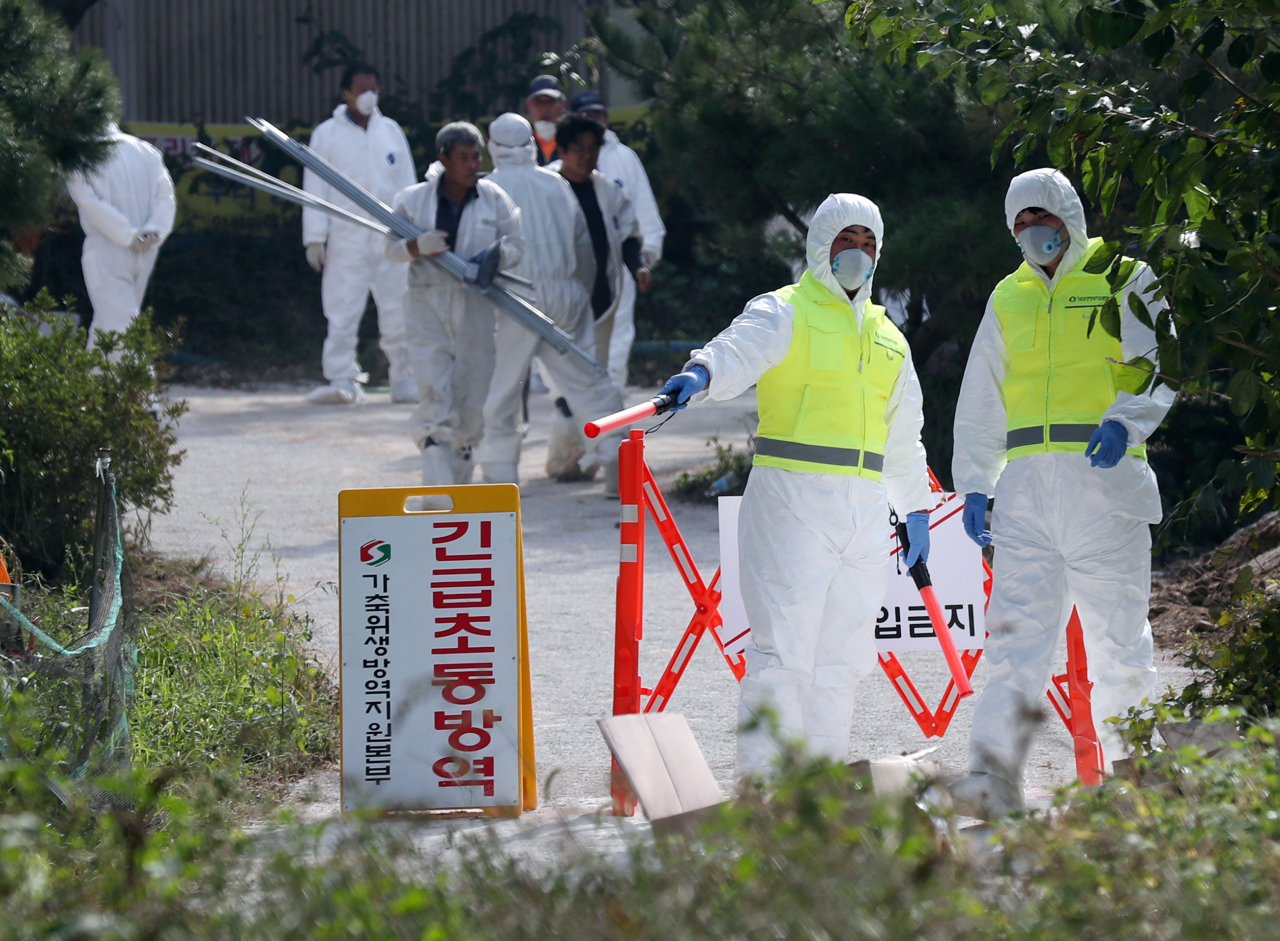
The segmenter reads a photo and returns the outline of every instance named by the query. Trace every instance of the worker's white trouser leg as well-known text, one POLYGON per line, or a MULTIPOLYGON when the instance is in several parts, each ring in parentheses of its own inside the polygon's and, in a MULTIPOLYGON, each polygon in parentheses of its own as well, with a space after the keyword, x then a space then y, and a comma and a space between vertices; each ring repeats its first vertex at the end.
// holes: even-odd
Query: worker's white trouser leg
POLYGON ((377 311, 381 347, 387 358, 389 366, 389 383, 393 388, 402 375, 411 376, 406 338, 404 303, 408 287, 408 266, 389 262, 378 253, 371 288, 377 311))
POLYGON ((1010 462, 997 484, 993 520, 995 555, 993 590, 987 616, 986 685, 975 705, 970 748, 970 770, 996 775, 1017 786, 1039 715, 1047 708, 1045 696, 1058 643, 1063 636, 1073 603, 1079 613, 1085 641, 1093 720, 1108 765, 1125 754, 1121 740, 1105 719, 1124 714, 1152 692, 1156 681, 1151 630, 1147 619, 1150 585, 1150 524, 1161 519, 1155 477, 1144 460, 1125 456, 1114 469, 1095 469, 1081 453, 1019 457, 1010 462))
MULTIPOLYGON (((567 401, 578 423, 619 410, 623 407, 622 395, 603 370, 593 369, 571 354, 562 354, 509 318, 503 317, 496 323, 496 363, 489 393, 484 408, 484 436, 476 458, 482 464, 505 463, 518 464, 522 441, 521 416, 524 385, 533 356, 538 357, 550 386, 567 401)), ((573 280, 538 287, 542 311, 571 335, 579 346, 589 353, 594 352, 594 334, 589 297, 581 284, 573 280)), ((589 444, 588 457, 608 458, 616 455, 621 436, 620 430, 589 444)))
POLYGON ((353 380, 362 372, 357 359, 358 332, 371 290, 377 307, 381 345, 388 358, 393 381, 407 367, 408 357, 406 346, 403 308, 408 276, 408 266, 389 262, 382 256, 378 236, 362 229, 335 224, 328 239, 321 288, 322 305, 328 326, 322 357, 324 374, 327 380, 353 380))
POLYGON ((630 271, 625 271, 620 299, 615 313, 608 357, 608 369, 611 378, 619 388, 625 389, 627 380, 629 356, 635 336, 634 308, 637 297, 637 286, 630 271))
POLYGON ((149 279, 158 257, 158 249, 139 254, 115 244, 104 237, 93 235, 86 237, 82 253, 82 270, 93 313, 88 345, 91 350, 96 344, 96 336, 99 331, 125 331, 139 314, 149 279))
POLYGON ((420 400, 412 418, 413 437, 420 448, 428 437, 440 444, 449 444, 456 451, 478 445, 483 431, 482 411, 494 368, 494 309, 484 298, 463 287, 443 286, 410 290, 406 296, 405 312, 406 336, 410 365, 419 389, 420 400))
POLYGON ((783 740, 803 739, 812 753, 843 762, 848 755, 855 687, 876 665, 874 619, 883 600, 889 571, 888 510, 883 485, 865 478, 803 473, 757 465, 751 474, 739 514, 740 587, 752 635, 746 649, 747 670, 740 687, 737 777, 767 772, 779 748, 766 724, 747 732, 743 728, 767 707, 774 711, 783 740))

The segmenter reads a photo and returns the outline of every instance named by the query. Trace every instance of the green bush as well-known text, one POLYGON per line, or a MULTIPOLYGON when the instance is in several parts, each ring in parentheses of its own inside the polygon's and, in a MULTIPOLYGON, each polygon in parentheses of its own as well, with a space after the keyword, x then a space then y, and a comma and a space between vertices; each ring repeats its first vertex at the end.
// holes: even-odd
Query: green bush
MULTIPOLYGON (((85 333, 66 318, 24 314, 0 309, 0 535, 13 547, 24 569, 53 579, 83 577, 91 554, 97 489, 94 476, 97 450, 110 447, 122 505, 159 510, 167 506, 172 496, 172 469, 180 460, 172 430, 148 411, 160 390, 155 372, 173 339, 152 327, 149 314, 144 314, 122 335, 104 334, 99 349, 85 350, 85 333)), ((185 411, 184 402, 166 406, 162 416, 173 421, 185 411)), ((53 300, 45 293, 34 308, 47 314, 53 300)))

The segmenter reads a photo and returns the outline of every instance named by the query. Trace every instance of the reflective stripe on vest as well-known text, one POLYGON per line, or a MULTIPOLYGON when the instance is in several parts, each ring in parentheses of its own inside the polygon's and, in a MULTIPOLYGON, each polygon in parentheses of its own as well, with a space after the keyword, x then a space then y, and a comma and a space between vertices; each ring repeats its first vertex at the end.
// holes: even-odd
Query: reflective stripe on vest
MULTIPOLYGON (((1051 294, 1043 279, 1025 263, 998 284, 992 299, 1002 330, 1009 363, 1001 390, 1007 417, 1007 459, 1039 453, 1082 453, 1107 410, 1114 404, 1118 391, 1136 392, 1147 378, 1144 372, 1124 365, 1121 343, 1095 322, 1091 336, 1088 329, 1090 319, 1112 295, 1105 274, 1093 275, 1084 271, 1085 263, 1104 240, 1092 239, 1085 255, 1074 269, 1064 275, 1051 294)), ((1127 453, 1144 459, 1146 455, 1145 445, 1128 449, 1127 453)))
POLYGON ((848 299, 837 297, 806 271, 799 282, 775 293, 795 309, 792 343, 784 360, 761 377, 756 389, 761 422, 757 431, 755 464, 792 470, 881 479, 888 428, 884 414, 909 349, 905 341, 882 307, 866 304, 861 330, 848 299))

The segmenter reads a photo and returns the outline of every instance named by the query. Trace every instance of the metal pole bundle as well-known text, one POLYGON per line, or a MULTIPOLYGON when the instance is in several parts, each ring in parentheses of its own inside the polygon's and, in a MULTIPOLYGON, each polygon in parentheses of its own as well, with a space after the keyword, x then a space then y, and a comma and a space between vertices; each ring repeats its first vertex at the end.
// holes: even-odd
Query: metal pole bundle
MULTIPOLYGON (((423 231, 358 185, 305 145, 295 140, 265 120, 248 118, 247 122, 260 132, 268 142, 315 173, 371 216, 373 224, 274 178, 260 179, 260 175, 241 174, 233 179, 286 199, 373 227, 387 235, 409 240, 418 238, 423 231)), ((469 277, 469 262, 450 251, 423 257, 456 278, 467 288, 486 297, 495 307, 562 353, 571 353, 593 368, 600 369, 596 360, 575 344, 572 337, 527 301, 497 283, 482 287, 469 277)), ((230 176, 232 171, 219 166, 220 175, 230 176)), ((202 167, 210 170, 210 162, 197 158, 202 167)), ((518 283, 523 280, 504 275, 505 279, 518 283)))

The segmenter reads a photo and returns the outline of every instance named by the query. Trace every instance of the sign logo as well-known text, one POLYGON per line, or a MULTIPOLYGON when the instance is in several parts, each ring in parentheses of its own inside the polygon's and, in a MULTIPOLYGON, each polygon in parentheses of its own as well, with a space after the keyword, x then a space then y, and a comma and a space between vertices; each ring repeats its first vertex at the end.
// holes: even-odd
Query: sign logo
POLYGON ((360 561, 371 566, 380 566, 390 561, 391 555, 391 545, 385 541, 375 539, 362 545, 360 549, 360 561))

